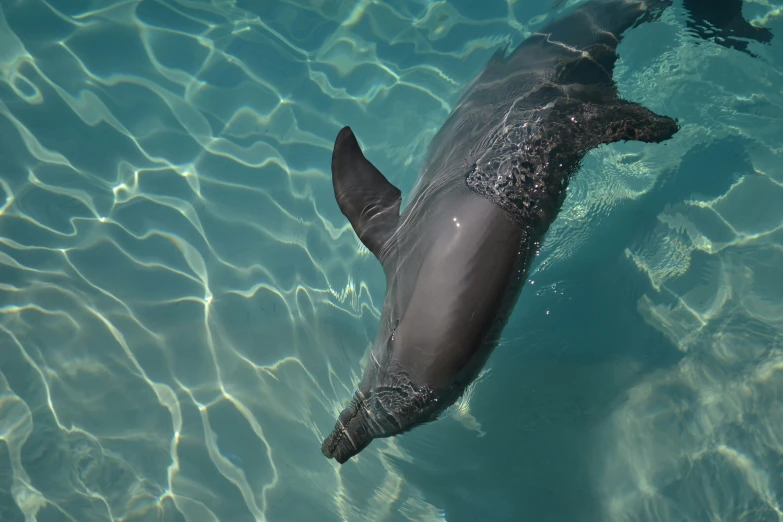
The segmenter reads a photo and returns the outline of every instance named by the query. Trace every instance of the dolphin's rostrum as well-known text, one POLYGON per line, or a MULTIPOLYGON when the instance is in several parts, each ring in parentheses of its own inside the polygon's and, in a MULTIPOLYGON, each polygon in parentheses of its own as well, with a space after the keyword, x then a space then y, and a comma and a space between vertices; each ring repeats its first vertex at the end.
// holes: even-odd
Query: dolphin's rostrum
POLYGON ((656 114, 640 105, 619 98, 612 76, 617 46, 624 31, 639 23, 654 20, 672 0, 592 0, 523 41, 511 54, 497 53, 467 89, 431 144, 409 204, 400 216, 401 194, 365 156, 349 126, 339 131, 332 156, 333 185, 337 202, 365 246, 377 257, 386 272, 387 288, 378 335, 358 390, 321 447, 324 455, 342 464, 363 449, 374 439, 399 434, 434 419, 456 401, 480 371, 493 350, 517 300, 535 252, 562 205, 569 179, 578 169, 583 156, 599 145, 631 139, 655 144, 671 138, 679 129, 674 119, 656 114))

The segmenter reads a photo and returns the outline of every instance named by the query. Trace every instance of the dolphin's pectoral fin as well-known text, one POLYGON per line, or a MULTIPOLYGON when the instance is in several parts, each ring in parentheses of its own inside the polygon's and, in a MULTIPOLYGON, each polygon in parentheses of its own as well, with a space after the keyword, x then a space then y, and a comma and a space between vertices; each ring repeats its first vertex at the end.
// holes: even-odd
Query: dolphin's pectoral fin
POLYGON ((587 135, 591 141, 590 148, 600 145, 622 141, 640 141, 650 143, 659 143, 672 137, 680 128, 676 120, 666 116, 659 115, 639 104, 618 99, 614 102, 601 104, 584 104, 583 114, 590 128, 587 135))
POLYGON ((342 212, 348 219, 360 240, 378 259, 382 261, 384 244, 390 238, 397 226, 402 198, 400 190, 388 181, 384 176, 371 162, 366 159, 350 127, 344 127, 337 136, 332 157, 332 174, 335 197, 342 212))

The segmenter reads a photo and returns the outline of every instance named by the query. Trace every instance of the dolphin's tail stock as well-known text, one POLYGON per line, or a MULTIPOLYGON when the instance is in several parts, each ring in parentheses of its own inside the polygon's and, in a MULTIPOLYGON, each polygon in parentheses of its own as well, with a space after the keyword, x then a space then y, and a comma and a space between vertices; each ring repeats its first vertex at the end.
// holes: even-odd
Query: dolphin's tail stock
POLYGON ((683 6, 688 14, 686 22, 688 28, 697 38, 713 41, 719 45, 745 52, 752 56, 757 56, 748 49, 750 41, 754 40, 760 43, 769 43, 774 36, 768 28, 753 25, 744 18, 742 11, 742 0, 684 0, 683 6))
POLYGON ((549 39, 579 50, 587 51, 592 55, 601 59, 611 59, 609 73, 616 59, 616 49, 626 31, 643 23, 656 21, 667 7, 672 6, 672 0, 590 0, 565 16, 555 19, 539 32, 548 35, 549 39))
POLYGON ((602 144, 630 140, 657 143, 670 139, 679 129, 677 121, 670 117, 658 115, 639 104, 620 99, 612 75, 617 56, 616 49, 626 31, 643 23, 656 21, 666 9, 672 5, 672 0, 590 0, 569 14, 548 24, 540 33, 545 36, 547 43, 557 48, 562 55, 558 60, 559 65, 553 79, 565 89, 576 103, 562 103, 563 115, 572 114, 583 121, 584 125, 576 137, 584 151, 602 144))
POLYGON ((485 72, 484 76, 507 74, 509 70, 526 70, 537 69, 542 73, 554 62, 560 64, 552 79, 557 83, 566 84, 571 82, 571 75, 575 74, 580 84, 600 85, 605 88, 613 85, 612 75, 618 57, 617 48, 626 31, 643 23, 656 21, 665 10, 672 4, 672 0, 589 0, 565 15, 555 18, 524 41, 507 57, 500 53, 491 60, 490 67, 495 63, 500 70, 490 74, 485 72))
MULTIPOLYGON (((673 0, 588 0, 571 14, 588 15, 595 21, 594 25, 601 30, 608 31, 617 36, 621 35, 628 29, 646 22, 652 22, 657 20, 666 8, 673 4, 673 0)), ((556 0, 555 7, 561 4, 563 0, 556 0)))
MULTIPOLYGON (((561 148, 566 154, 553 156, 552 151, 548 151, 550 164, 569 165, 568 173, 560 182, 565 185, 578 166, 572 160, 600 145, 624 141, 640 141, 648 143, 660 143, 673 137, 680 130, 677 120, 654 112, 638 103, 621 99, 613 78, 614 66, 618 58, 617 47, 625 32, 642 23, 656 21, 673 0, 589 0, 570 13, 552 21, 522 43, 503 65, 512 71, 533 68, 543 79, 547 89, 538 89, 541 105, 547 96, 555 96, 555 101, 550 113, 546 141, 565 144, 561 148), (572 154, 577 149, 581 154, 572 154)), ((560 201, 566 192, 554 189, 559 195, 551 199, 560 201)))

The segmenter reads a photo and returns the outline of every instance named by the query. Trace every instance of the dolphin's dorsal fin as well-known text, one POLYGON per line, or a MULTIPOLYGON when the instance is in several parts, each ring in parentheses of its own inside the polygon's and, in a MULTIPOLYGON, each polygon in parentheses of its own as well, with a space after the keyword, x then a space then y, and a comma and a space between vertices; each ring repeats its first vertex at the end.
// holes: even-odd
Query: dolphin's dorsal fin
POLYGON ((335 197, 342 212, 348 219, 357 235, 364 245, 382 262, 385 255, 384 246, 395 230, 398 223, 402 198, 401 191, 387 180, 384 176, 371 162, 366 159, 351 128, 346 126, 339 133, 335 142, 332 158, 332 175, 335 197))

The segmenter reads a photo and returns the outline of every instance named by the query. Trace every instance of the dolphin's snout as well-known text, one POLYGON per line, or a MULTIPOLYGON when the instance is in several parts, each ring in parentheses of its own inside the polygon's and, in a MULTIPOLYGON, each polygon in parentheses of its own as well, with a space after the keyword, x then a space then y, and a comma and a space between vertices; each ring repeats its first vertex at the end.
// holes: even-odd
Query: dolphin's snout
POLYGON ((321 451, 324 456, 331 459, 335 459, 341 465, 360 452, 345 427, 338 424, 333 431, 323 443, 321 447, 321 451))
POLYGON ((334 459, 341 465, 367 447, 374 438, 371 433, 366 411, 361 398, 357 393, 349 405, 340 415, 331 434, 322 442, 321 451, 326 458, 334 459))

